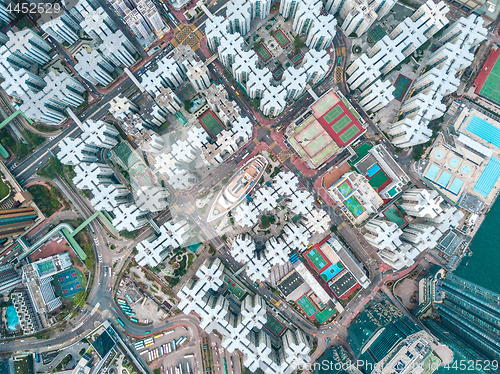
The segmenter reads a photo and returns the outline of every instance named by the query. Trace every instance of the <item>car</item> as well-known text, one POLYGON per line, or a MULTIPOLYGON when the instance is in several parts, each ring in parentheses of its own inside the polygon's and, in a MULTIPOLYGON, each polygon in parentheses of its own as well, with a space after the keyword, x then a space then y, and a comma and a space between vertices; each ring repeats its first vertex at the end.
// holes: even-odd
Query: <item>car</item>
POLYGON ((112 290, 111 286, 110 288, 109 286, 108 291, 111 292, 112 290))
POLYGON ((219 364, 219 360, 217 360, 217 364, 219 364))

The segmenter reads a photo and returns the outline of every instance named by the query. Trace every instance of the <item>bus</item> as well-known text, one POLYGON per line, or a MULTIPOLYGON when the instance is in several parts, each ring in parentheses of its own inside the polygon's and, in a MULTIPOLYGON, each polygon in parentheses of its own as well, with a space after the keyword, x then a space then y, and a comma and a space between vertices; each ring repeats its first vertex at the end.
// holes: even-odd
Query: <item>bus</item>
POLYGON ((123 327, 125 326, 121 319, 119 318, 117 318, 117 322, 123 327))
POLYGON ((159 334, 154 336, 155 339, 157 339, 163 336, 163 334, 161 333, 159 334))
POLYGON ((224 356, 223 360, 224 374, 228 374, 227 369, 227 367, 225 358, 224 356))

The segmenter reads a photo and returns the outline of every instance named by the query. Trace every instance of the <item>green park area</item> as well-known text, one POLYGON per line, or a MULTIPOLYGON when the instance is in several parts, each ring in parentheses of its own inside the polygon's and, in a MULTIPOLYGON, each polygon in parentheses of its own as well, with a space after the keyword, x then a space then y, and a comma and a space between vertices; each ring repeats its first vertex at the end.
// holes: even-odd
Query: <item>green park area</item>
POLYGON ((10 189, 8 185, 0 178, 0 201, 2 200, 9 195, 10 189))
POLYGON ((35 184, 31 186, 27 189, 33 197, 35 202, 40 209, 46 217, 49 217, 62 207, 61 201, 63 203, 65 202, 64 198, 56 187, 51 186, 50 188, 44 185, 35 184))

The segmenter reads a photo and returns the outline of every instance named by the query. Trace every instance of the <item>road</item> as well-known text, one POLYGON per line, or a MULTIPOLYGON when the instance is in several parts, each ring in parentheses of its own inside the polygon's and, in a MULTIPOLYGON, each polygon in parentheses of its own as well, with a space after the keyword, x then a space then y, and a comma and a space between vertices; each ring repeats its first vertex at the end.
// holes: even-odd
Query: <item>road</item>
MULTIPOLYGON (((109 290, 114 284, 117 274, 110 276, 107 268, 120 256, 120 267, 128 262, 126 258, 137 241, 144 239, 153 233, 151 229, 146 230, 132 243, 128 243, 121 254, 111 252, 107 246, 106 231, 95 221, 90 225, 95 232, 93 245, 99 260, 93 286, 88 298, 86 307, 75 320, 69 322, 69 327, 63 333, 48 341, 38 341, 32 338, 22 341, 16 340, 0 347, 0 352, 29 349, 33 351, 62 346, 77 340, 98 321, 111 316, 120 317, 125 324, 125 330, 131 334, 141 336, 148 330, 153 332, 162 330, 177 323, 191 324, 195 340, 198 333, 196 317, 181 315, 169 318, 168 322, 145 327, 133 324, 123 316, 113 299, 112 294, 109 290), (92 314, 90 310, 99 305, 99 312, 92 314)), ((369 271, 372 284, 368 289, 360 291, 359 295, 353 302, 351 307, 341 315, 344 322, 356 308, 366 302, 367 297, 382 278, 373 250, 368 252, 362 238, 356 230, 345 224, 339 230, 340 235, 348 241, 356 255, 365 265, 369 271)), ((57 144, 67 136, 77 137, 81 131, 75 124, 67 121, 66 128, 58 135, 46 143, 18 165, 12 165, 12 171, 17 180, 28 180, 57 150, 57 144)), ((291 323, 309 334, 325 333, 325 338, 346 330, 343 323, 331 324, 318 329, 299 315, 287 302, 282 300, 278 308, 280 313, 291 323)), ((239 87, 228 80, 215 64, 210 64, 209 69, 215 81, 221 81, 232 99, 238 104, 242 115, 247 117, 254 125, 258 124, 253 112, 253 107, 239 87), (236 87, 234 92, 231 86, 236 87)), ((242 266, 233 259, 228 248, 212 227, 194 210, 190 215, 217 249, 223 261, 235 270, 242 266)), ((89 118, 101 118, 106 114, 109 101, 133 83, 129 78, 124 78, 107 93, 101 96, 98 102, 89 106, 79 117, 82 121, 89 118)), ((207 187, 217 181, 220 175, 235 170, 244 153, 253 150, 255 143, 251 142, 230 161, 224 164, 201 183, 198 188, 207 187)), ((55 182, 85 218, 93 212, 85 203, 81 197, 60 179, 55 182)), ((275 124, 287 124, 308 108, 313 98, 307 93, 298 103, 288 110, 275 124)), ((338 162, 344 155, 340 155, 317 171, 312 178, 298 177, 301 183, 315 198, 320 197, 311 182, 338 162)), ((274 141, 271 136, 272 129, 267 127, 258 127, 256 139, 270 146, 274 141)), ((333 223, 340 226, 344 220, 333 208, 323 203, 322 208, 328 212, 333 223)), ((331 74, 314 90, 318 96, 331 87, 332 79, 331 74)), ((265 287, 257 287, 256 292, 268 300, 280 298, 265 287)), ((339 87, 346 97, 352 101, 356 109, 366 116, 349 94, 344 79, 339 87)), ((178 195, 178 204, 193 204, 192 194, 178 195)), ((155 63, 156 59, 171 52, 171 46, 164 49, 145 66, 150 66, 155 63)), ((338 32, 333 44, 338 48, 345 44, 342 33, 338 32)), ((282 163, 289 170, 297 174, 297 167, 288 159, 282 163)), ((170 219, 170 212, 164 212, 157 219, 158 225, 170 219)), ((253 289, 253 282, 242 272, 241 278, 253 289)), ((199 48, 196 52, 201 60, 207 60, 199 48)), ((378 131, 375 125, 365 118, 376 134, 378 131)), ((278 145, 271 150, 276 154, 282 150, 278 145)), ((197 23, 204 22, 198 19, 197 23)))

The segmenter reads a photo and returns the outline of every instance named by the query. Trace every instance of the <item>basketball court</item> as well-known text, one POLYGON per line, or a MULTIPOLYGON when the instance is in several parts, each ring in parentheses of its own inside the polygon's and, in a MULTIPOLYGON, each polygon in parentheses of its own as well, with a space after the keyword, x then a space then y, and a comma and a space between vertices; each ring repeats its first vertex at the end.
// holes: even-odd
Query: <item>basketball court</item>
POLYGON ((305 254, 306 257, 309 262, 314 266, 315 270, 319 273, 325 268, 332 264, 330 262, 317 248, 312 248, 310 251, 305 254))
POLYGON ((405 96, 412 82, 412 80, 400 74, 394 84, 395 90, 393 91, 393 95, 395 99, 401 102, 405 96))
POLYGON ((314 305, 307 295, 304 295, 296 301, 297 304, 307 316, 309 318, 313 316, 314 314, 318 312, 318 310, 314 305))
POLYGON ((214 138, 224 129, 219 121, 215 116, 212 111, 209 110, 203 114, 199 119, 200 122, 213 138, 214 138))
POLYGON ((83 275, 79 269, 72 267, 59 273, 54 276, 53 284, 57 295, 64 297, 66 299, 71 299, 83 289, 83 275))
POLYGON ((264 44, 260 43, 259 43, 257 47, 256 46, 255 51, 259 57, 263 62, 267 62, 271 59, 272 55, 271 54, 267 49, 264 44))
POLYGON ((349 195, 353 190, 353 189, 348 180, 346 180, 340 185, 338 187, 339 192, 345 197, 349 195))
POLYGON ((274 336, 279 337, 286 329, 286 327, 271 314, 270 313, 266 313, 267 323, 264 325, 274 336))
POLYGON ((290 59, 294 66, 298 64, 302 61, 304 56, 303 55, 301 52, 298 52, 298 53, 291 57, 290 59))
POLYGON ((144 163, 141 162, 137 164, 137 165, 130 169, 130 175, 137 181, 140 186, 150 186, 156 183, 156 180, 154 176, 151 171, 144 163))
POLYGON ((278 29, 273 35, 274 38, 282 48, 286 47, 289 43, 290 45, 290 41, 287 37, 283 32, 282 30, 278 29))
POLYGON ((344 204, 349 210, 356 218, 365 211, 364 207, 361 205, 355 197, 351 197, 343 201, 344 204))

